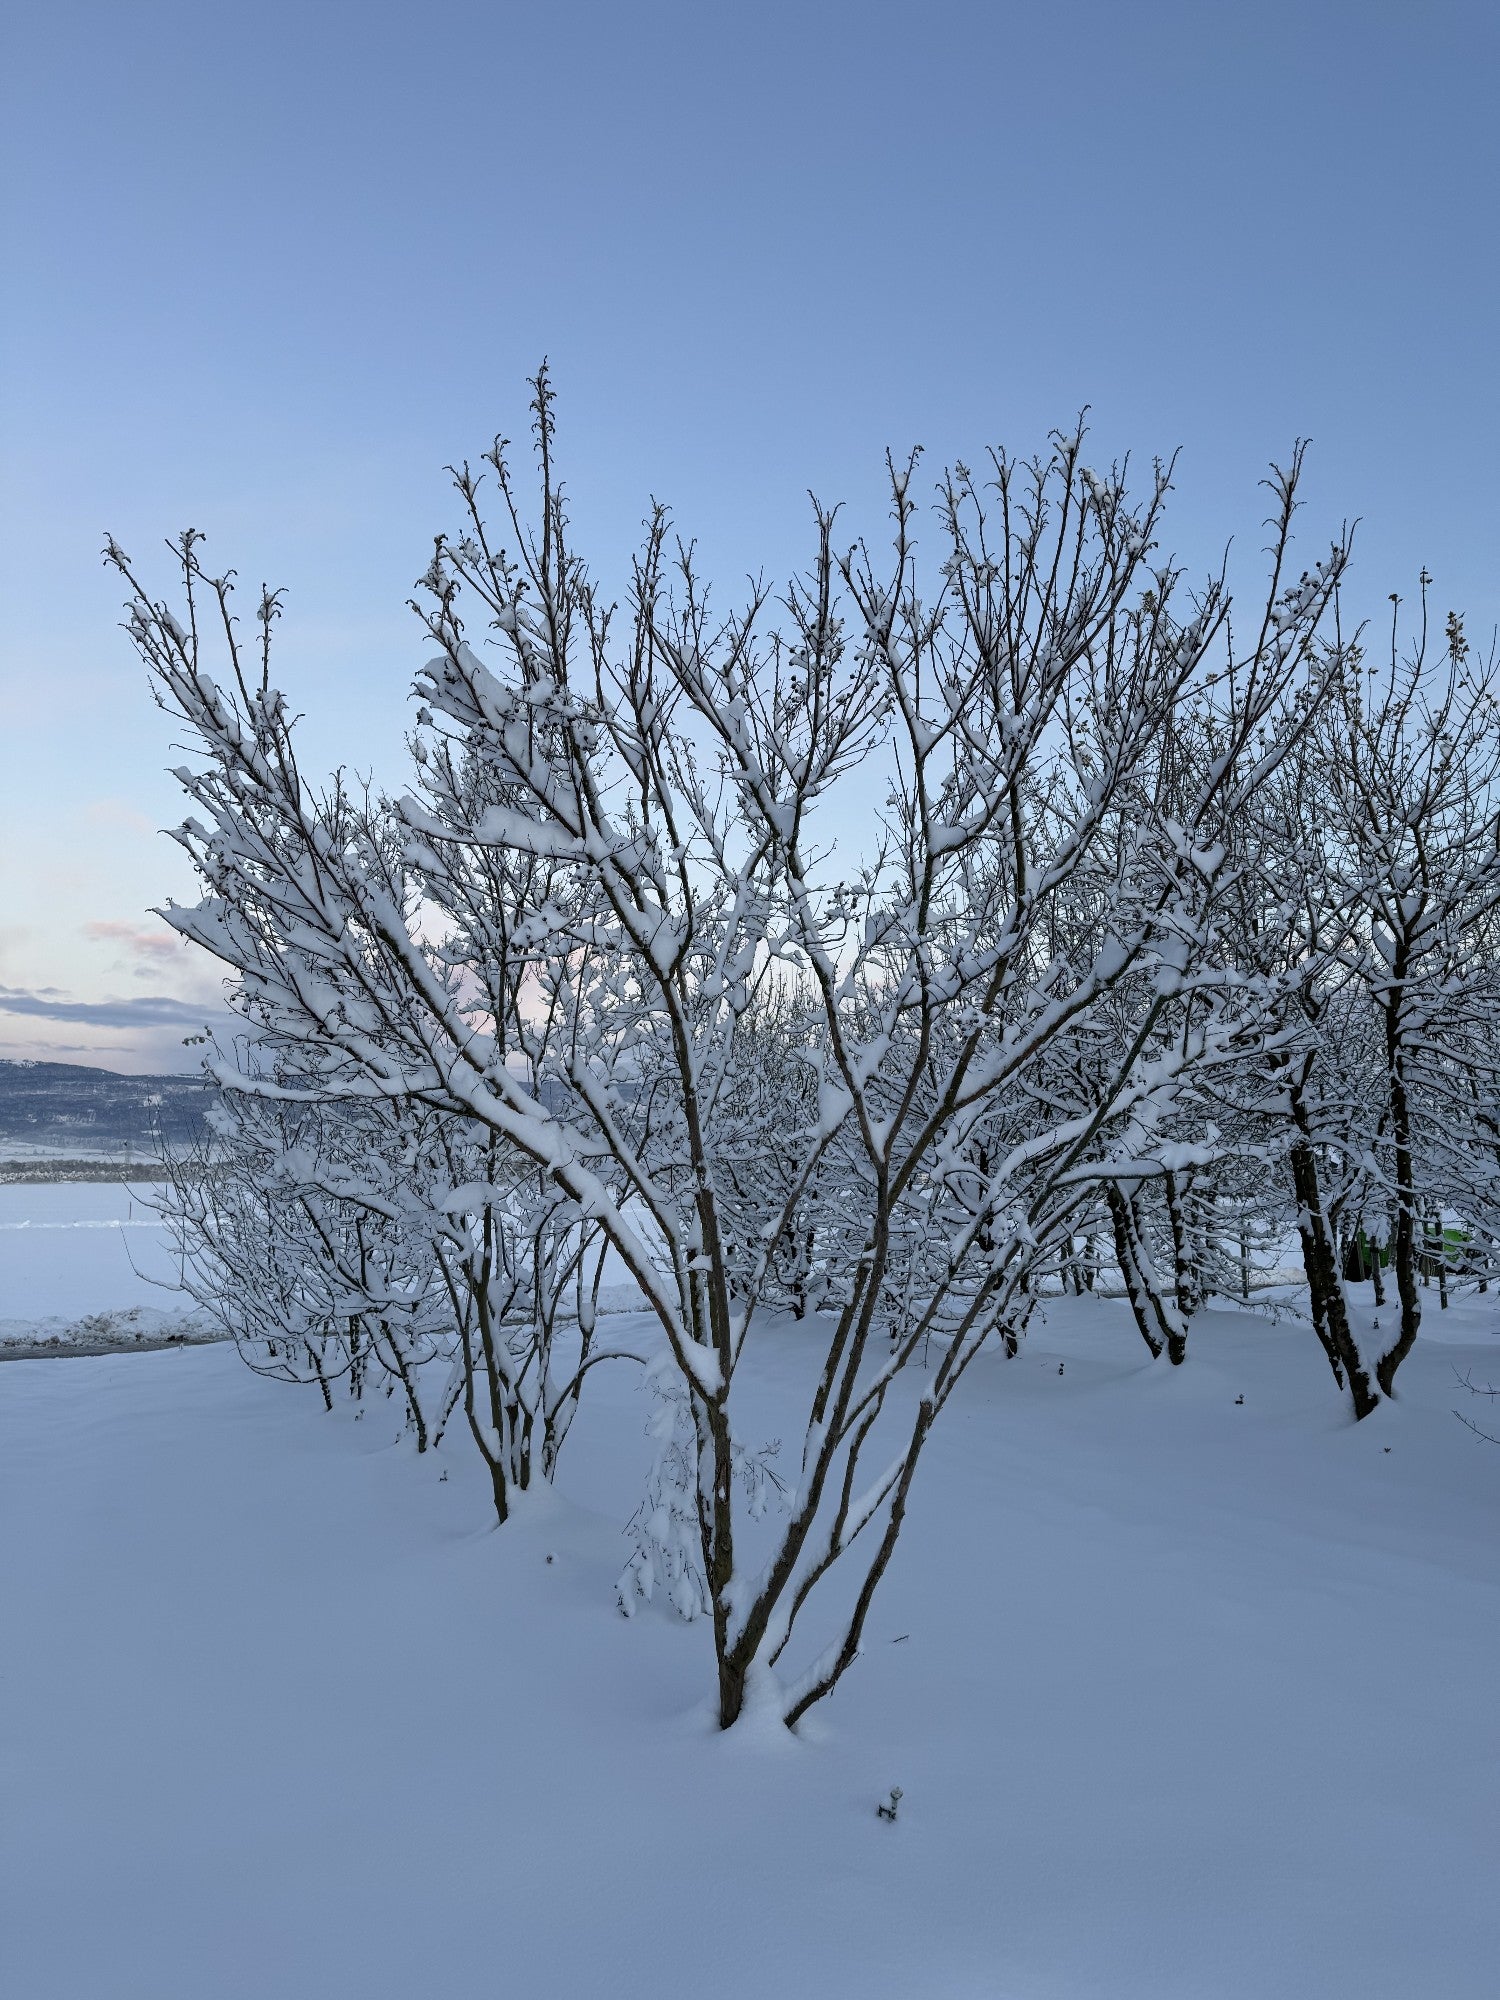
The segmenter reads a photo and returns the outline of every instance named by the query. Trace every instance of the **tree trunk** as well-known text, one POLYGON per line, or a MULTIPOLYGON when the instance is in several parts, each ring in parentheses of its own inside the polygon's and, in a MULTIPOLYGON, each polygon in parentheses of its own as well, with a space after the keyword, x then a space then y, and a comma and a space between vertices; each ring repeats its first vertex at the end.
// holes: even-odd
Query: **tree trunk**
POLYGON ((1369 1248, 1362 1228, 1355 1228, 1344 1235, 1341 1256, 1342 1271, 1345 1282, 1352 1283, 1362 1282, 1369 1277, 1369 1248))
POLYGON ((1173 1247, 1177 1310, 1184 1322, 1190 1322, 1203 1305, 1204 1295, 1193 1231, 1189 1220, 1187 1191, 1174 1172, 1168 1171, 1164 1176, 1166 1204, 1173 1247))
MULTIPOLYGON (((1416 1341, 1421 1315, 1417 1278, 1416 1212, 1417 1198, 1409 1100, 1405 1082, 1404 1048, 1398 999, 1391 999, 1384 1006, 1386 1050, 1389 1075, 1389 1095, 1397 1198, 1392 1259, 1401 1311, 1399 1338, 1377 1361, 1376 1376, 1382 1393, 1391 1397, 1395 1374, 1416 1341)), ((1391 968, 1397 993, 1406 970, 1406 952, 1399 946, 1391 968)))
POLYGON ((1139 1330, 1154 1358, 1165 1352, 1171 1365, 1180 1365, 1186 1357, 1186 1327, 1180 1313, 1166 1302, 1156 1278, 1154 1264, 1142 1230, 1135 1201, 1115 1183, 1108 1183, 1105 1190, 1115 1231, 1117 1254, 1128 1299, 1139 1330))
POLYGON ((1300 1090, 1293 1088, 1290 1101, 1298 1132, 1290 1156, 1298 1209, 1298 1223, 1315 1333, 1324 1349, 1337 1382, 1349 1389, 1357 1422, 1370 1414, 1380 1403, 1352 1334, 1336 1255, 1322 1202, 1308 1111, 1300 1090))
POLYGON ((425 1453, 428 1447, 428 1435, 425 1416, 420 1403, 417 1387, 410 1367, 397 1339, 392 1335, 388 1326, 382 1326, 392 1355, 393 1366, 402 1384, 408 1411, 416 1435, 418 1455, 425 1453))
POLYGON ((1148 1309, 1141 1288, 1126 1199, 1116 1183, 1105 1184, 1105 1193, 1113 1227, 1117 1261, 1127 1297, 1140 1334, 1154 1358, 1160 1358, 1164 1344, 1156 1337, 1153 1318, 1148 1309))

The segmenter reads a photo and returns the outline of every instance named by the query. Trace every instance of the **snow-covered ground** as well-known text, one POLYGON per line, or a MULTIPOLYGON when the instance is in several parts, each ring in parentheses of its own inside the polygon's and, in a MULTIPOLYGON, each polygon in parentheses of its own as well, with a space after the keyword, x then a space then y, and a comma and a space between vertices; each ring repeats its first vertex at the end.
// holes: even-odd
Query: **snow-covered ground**
POLYGON ((147 1147, 124 1144, 107 1148, 96 1144, 91 1152, 78 1138, 55 1141, 30 1141, 0 1136, 0 1168, 16 1171, 33 1169, 43 1173, 53 1170, 68 1170, 68 1177, 73 1178, 71 1168, 91 1164, 105 1171, 99 1176, 112 1178, 119 1172, 133 1169, 140 1174, 150 1174, 156 1157, 147 1147))
MULTIPOLYGON (((1309 1333, 1231 1313, 1209 1315, 1182 1371, 1149 1367, 1119 1302, 1056 1303, 1017 1361, 982 1359, 937 1435, 860 1661, 800 1741, 707 1727, 708 1635, 647 1610, 625 1622, 611 1596, 649 1443, 634 1370, 598 1370, 562 1469, 563 1491, 498 1531, 466 1440, 418 1460, 385 1401, 324 1417, 313 1394, 256 1379, 227 1346, 0 1368, 1 1988, 27 2000, 365 2000, 506 1993, 739 1999, 1269 2000, 1491 1995, 1499 1967, 1500 1792, 1495 1667, 1500 1651, 1500 1452, 1457 1424, 1454 1367, 1500 1378, 1494 1300, 1436 1313, 1432 1332, 1403 1370, 1401 1404, 1351 1428, 1309 1333), (874 1812, 893 1784, 905 1793, 894 1827, 874 1812)), ((765 1338, 751 1379, 768 1434, 803 1368, 795 1328, 765 1338)))

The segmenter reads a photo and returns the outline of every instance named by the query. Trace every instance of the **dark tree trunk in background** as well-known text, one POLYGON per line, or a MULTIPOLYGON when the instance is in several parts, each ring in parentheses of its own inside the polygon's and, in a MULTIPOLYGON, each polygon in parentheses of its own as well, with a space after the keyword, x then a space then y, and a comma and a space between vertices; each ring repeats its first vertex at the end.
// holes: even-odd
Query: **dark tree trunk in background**
POLYGON ((1290 1094, 1298 1135, 1289 1153, 1298 1207, 1298 1225, 1315 1331, 1337 1381, 1350 1390, 1356 1420, 1361 1420, 1378 1407, 1379 1400, 1353 1338, 1335 1248, 1323 1204, 1306 1103, 1299 1089, 1290 1094))

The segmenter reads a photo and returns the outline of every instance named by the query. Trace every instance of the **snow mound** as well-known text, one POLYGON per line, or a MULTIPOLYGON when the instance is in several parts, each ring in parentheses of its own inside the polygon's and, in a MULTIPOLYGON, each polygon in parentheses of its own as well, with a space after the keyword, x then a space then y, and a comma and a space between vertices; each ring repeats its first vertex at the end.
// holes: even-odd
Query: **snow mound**
POLYGON ((54 1315, 42 1318, 0 1319, 0 1358, 40 1358, 50 1354, 97 1355, 217 1341, 224 1338, 222 1330, 202 1314, 140 1306, 132 1306, 89 1313, 74 1319, 54 1315))

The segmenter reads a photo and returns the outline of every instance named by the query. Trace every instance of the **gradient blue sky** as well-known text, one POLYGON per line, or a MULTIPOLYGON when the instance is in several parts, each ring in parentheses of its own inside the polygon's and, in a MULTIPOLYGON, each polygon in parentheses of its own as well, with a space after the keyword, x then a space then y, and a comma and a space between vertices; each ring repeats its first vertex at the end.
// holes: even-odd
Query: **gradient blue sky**
POLYGON ((424 652, 404 601, 449 510, 442 465, 524 425, 524 376, 552 357, 577 537, 606 578, 621 575, 650 494, 667 498, 726 583, 760 565, 782 573, 806 548, 806 488, 851 502, 851 525, 879 528, 882 448, 923 443, 931 467, 995 441, 1027 449, 1090 403, 1099 454, 1182 450, 1174 539, 1197 563, 1257 542, 1263 466, 1301 434, 1313 439, 1305 521, 1318 540, 1359 515, 1355 599, 1375 615, 1428 564, 1438 597, 1486 635, 1497 617, 1496 224, 1500 11, 1492 4, 843 4, 396 4, 48 4, 9 8, 0 54, 4 314, 0 314, 0 1052, 142 1068, 190 1066, 181 1041, 217 986, 146 912, 191 883, 160 827, 178 816, 165 727, 117 623, 120 593, 97 560, 105 529, 165 579, 159 538, 188 523, 208 531, 210 555, 289 589, 280 679, 306 714, 307 759, 397 774, 409 674, 424 652))

